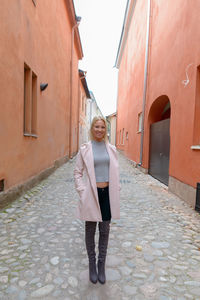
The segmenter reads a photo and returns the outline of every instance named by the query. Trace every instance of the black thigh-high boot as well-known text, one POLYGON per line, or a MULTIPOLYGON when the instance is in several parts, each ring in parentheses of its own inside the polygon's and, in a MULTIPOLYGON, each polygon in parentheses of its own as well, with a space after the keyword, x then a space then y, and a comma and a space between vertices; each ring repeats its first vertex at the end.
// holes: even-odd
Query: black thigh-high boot
POLYGON ((109 236, 110 226, 110 221, 102 221, 104 222, 99 222, 99 247, 98 266, 98 279, 101 284, 103 284, 106 282, 105 269, 105 265, 107 250, 109 236))
POLYGON ((86 248, 88 256, 89 262, 89 277, 91 282, 93 283, 97 283, 97 278, 98 280, 96 266, 96 262, 95 243, 95 238, 96 226, 97 222, 93 222, 87 221, 85 223, 85 238, 86 248))

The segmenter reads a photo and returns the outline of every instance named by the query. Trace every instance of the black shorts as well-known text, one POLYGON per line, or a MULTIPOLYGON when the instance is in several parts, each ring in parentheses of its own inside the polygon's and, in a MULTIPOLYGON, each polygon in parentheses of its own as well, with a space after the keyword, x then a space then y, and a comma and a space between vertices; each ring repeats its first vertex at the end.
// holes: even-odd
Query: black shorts
POLYGON ((103 221, 107 221, 111 220, 111 212, 110 208, 109 193, 109 188, 108 186, 104 188, 99 188, 97 187, 98 196, 99 202, 102 218, 103 221))

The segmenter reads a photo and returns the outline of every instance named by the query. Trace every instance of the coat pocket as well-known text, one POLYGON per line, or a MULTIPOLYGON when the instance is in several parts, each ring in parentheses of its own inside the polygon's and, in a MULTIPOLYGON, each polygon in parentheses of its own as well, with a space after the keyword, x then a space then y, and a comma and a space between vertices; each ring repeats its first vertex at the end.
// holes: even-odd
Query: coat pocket
POLYGON ((85 188, 81 189, 78 193, 79 193, 80 200, 83 200, 83 195, 85 191, 85 188))

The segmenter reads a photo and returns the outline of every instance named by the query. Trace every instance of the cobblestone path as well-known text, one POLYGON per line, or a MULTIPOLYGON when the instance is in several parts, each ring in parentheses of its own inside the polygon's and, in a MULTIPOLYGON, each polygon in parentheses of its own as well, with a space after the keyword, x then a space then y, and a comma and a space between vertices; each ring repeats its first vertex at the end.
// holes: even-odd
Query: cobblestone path
POLYGON ((74 159, 61 167, 53 174, 5 209, 0 212, 0 299, 27 300, 33 299, 60 300, 78 299, 83 300, 123 300, 134 299, 139 300, 150 299, 169 300, 200 299, 200 218, 199 214, 187 206, 177 197, 169 193, 166 187, 148 175, 143 174, 120 154, 121 201, 121 219, 117 221, 112 221, 107 261, 107 282, 104 286, 98 283, 94 285, 88 281, 88 270, 86 252, 84 242, 84 223, 74 218, 74 211, 78 198, 74 188, 73 177, 74 159))

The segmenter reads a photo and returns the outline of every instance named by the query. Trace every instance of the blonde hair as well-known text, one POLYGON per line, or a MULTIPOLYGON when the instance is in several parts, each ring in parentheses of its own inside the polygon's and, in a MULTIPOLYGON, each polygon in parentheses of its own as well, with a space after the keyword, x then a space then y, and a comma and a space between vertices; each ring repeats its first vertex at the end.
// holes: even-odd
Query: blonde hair
POLYGON ((105 134, 103 139, 107 142, 108 141, 107 130, 107 123, 105 118, 101 116, 95 116, 92 120, 89 132, 89 136, 91 140, 95 140, 94 139, 92 132, 92 129, 95 123, 100 120, 104 122, 105 126, 105 134))

